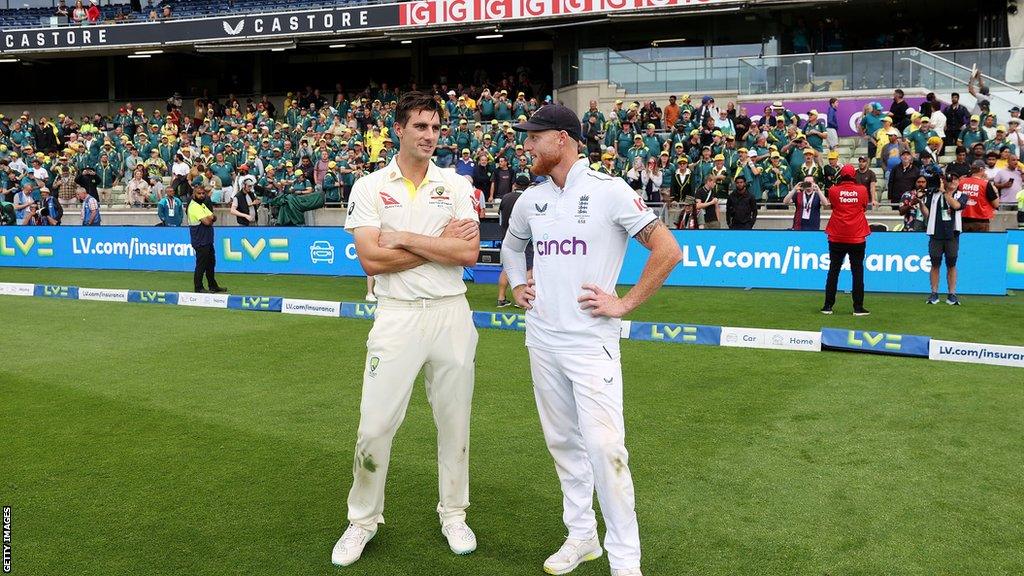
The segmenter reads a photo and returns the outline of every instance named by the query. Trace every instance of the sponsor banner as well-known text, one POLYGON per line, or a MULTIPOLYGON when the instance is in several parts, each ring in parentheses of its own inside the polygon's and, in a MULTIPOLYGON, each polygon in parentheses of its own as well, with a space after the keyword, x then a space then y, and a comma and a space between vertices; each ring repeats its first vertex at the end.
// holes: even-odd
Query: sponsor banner
MULTIPOLYGON (((823 232, 703 230, 673 232, 683 251, 683 260, 673 271, 665 284, 679 286, 721 286, 725 287, 823 290, 830 261, 826 236, 823 232)), ((922 233, 875 233, 868 237, 865 262, 865 284, 868 291, 912 293, 930 293, 929 279, 928 236, 922 233)), ((1007 286, 1005 261, 1007 234, 963 234, 960 239, 958 294, 1005 295, 1007 286)), ((647 260, 648 251, 636 242, 631 241, 619 280, 620 284, 636 284, 647 260)), ((852 287, 847 261, 838 288, 846 291, 852 287)), ((945 274, 941 274, 940 292, 945 292, 945 274)))
POLYGON ((1024 347, 1003 345, 959 342, 932 339, 929 345, 929 359, 934 360, 1006 366, 1024 368, 1024 347))
POLYGON ((337 302, 282 298, 281 312, 288 314, 293 314, 334 317, 340 317, 341 303, 337 302))
MULTIPOLYGON (((188 227, 132 227, 110 226, 95 227, 63 226, 48 227, 45 237, 21 227, 8 227, 0 231, 0 266, 113 269, 192 272, 195 266, 195 254, 190 244, 188 227)), ((217 227, 215 244, 218 272, 233 273, 274 273, 345 276, 364 275, 358 262, 352 236, 340 227, 217 227)))
MULTIPOLYGON (((826 236, 820 232, 702 230, 698 232, 674 231, 685 257, 665 283, 678 286, 712 286, 822 290, 829 262, 826 236)), ((196 264, 186 228, 150 227, 67 227, 50 227, 45 237, 16 226, 0 231, 0 266, 112 269, 191 272, 196 264)), ((351 234, 338 227, 218 227, 215 234, 219 273, 271 273, 342 276, 363 276, 351 234)), ((865 280, 868 291, 930 293, 928 277, 927 236, 919 233, 876 233, 868 238, 865 280)), ((1019 250, 1024 234, 1015 231, 1011 234, 963 234, 960 244, 961 257, 958 292, 962 294, 1005 294, 1008 276, 1024 287, 1024 269, 1019 250), (1014 254, 1007 250, 1008 238, 1013 238, 1014 254)), ((635 285, 647 260, 648 251, 632 241, 618 283, 635 285)), ((840 276, 840 289, 850 289, 850 274, 840 276)))
POLYGON ((537 19, 564 16, 584 16, 593 14, 618 13, 667 8, 692 8, 698 11, 699 7, 741 3, 736 0, 417 0, 401 4, 400 20, 401 26, 434 26, 481 22, 501 22, 520 19, 537 19))
POLYGON ((929 357, 929 337, 857 330, 823 328, 821 334, 821 343, 824 348, 866 352, 902 356, 929 357))
POLYGON ((218 308, 223 309, 228 307, 228 294, 182 292, 178 292, 178 297, 177 304, 183 306, 210 308, 218 308))
POLYGON ((88 49, 180 43, 254 41, 321 34, 332 35, 345 32, 398 26, 400 7, 394 4, 384 5, 282 12, 274 14, 228 15, 209 18, 51 28, 11 29, 0 31, 0 49, 3 53, 36 52, 75 49, 88 49))
POLYGON ((697 344, 719 346, 721 339, 721 327, 667 323, 658 323, 631 321, 629 339, 636 340, 666 342, 686 344, 697 344))
MULTIPOLYGON (((888 110, 892 99, 848 98, 840 98, 837 110, 838 133, 841 137, 857 135, 859 124, 863 114, 863 107, 877 100, 883 105, 883 113, 888 110)), ((816 100, 782 101, 785 108, 797 114, 803 120, 807 120, 809 110, 816 110, 822 120, 827 120, 828 102, 829 96, 816 100)), ((771 105, 771 101, 760 101, 756 102, 742 102, 737 104, 746 107, 748 116, 755 121, 763 117, 765 107, 771 105)), ((916 112, 925 99, 920 97, 906 97, 910 112, 916 112)), ((769 64, 773 57, 766 57, 769 64)))
POLYGON ((526 326, 525 314, 516 313, 495 312, 473 312, 473 317, 474 325, 478 328, 524 331, 526 326))
POLYGON ((226 306, 230 309, 234 309, 269 312, 280 312, 282 308, 282 297, 231 295, 230 295, 226 306))
POLYGON ((371 320, 375 318, 375 313, 378 305, 374 303, 341 303, 339 315, 346 318, 363 319, 371 320))
POLYGON ((758 348, 767 349, 809 351, 821 351, 821 332, 733 327, 722 327, 720 345, 728 347, 758 348))
POLYGON ((118 289, 102 289, 79 287, 78 292, 78 300, 88 300, 114 302, 127 302, 129 291, 118 289))
POLYGON ((39 297, 70 299, 78 299, 78 288, 73 286, 49 285, 34 285, 34 290, 33 295, 39 297))
POLYGON ((33 296, 35 291, 35 284, 15 283, 0 283, 0 295, 15 296, 33 296))
POLYGON ((1024 230, 1011 230, 1006 233, 1007 239, 1006 262, 1006 267, 1007 287, 1011 289, 1024 289, 1024 230))
POLYGON ((128 290, 127 301, 132 303, 155 304, 164 304, 175 305, 178 301, 178 294, 174 292, 148 291, 128 290))

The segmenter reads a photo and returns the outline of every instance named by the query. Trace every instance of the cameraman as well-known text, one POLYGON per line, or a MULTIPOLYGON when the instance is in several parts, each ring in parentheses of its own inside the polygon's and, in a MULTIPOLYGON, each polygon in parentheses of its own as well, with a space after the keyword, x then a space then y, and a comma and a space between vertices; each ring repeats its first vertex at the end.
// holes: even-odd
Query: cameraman
POLYGON ((930 280, 931 292, 927 304, 938 304, 939 270, 944 257, 947 268, 947 281, 949 293, 945 302, 949 305, 961 305, 956 293, 956 284, 957 276, 956 267, 959 245, 959 236, 962 230, 962 217, 961 212, 968 200, 968 194, 959 191, 960 179, 956 174, 950 173, 945 176, 945 185, 943 189, 929 188, 924 193, 919 195, 921 209, 927 221, 927 233, 929 237, 929 254, 931 262, 930 280))

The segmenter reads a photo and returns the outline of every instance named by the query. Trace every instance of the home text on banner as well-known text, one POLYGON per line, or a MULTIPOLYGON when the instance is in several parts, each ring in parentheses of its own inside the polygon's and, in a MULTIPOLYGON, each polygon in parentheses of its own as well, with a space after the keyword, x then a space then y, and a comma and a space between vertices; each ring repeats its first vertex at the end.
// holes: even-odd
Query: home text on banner
POLYGON ((821 332, 734 327, 721 327, 721 346, 734 347, 806 351, 821 351, 821 332))

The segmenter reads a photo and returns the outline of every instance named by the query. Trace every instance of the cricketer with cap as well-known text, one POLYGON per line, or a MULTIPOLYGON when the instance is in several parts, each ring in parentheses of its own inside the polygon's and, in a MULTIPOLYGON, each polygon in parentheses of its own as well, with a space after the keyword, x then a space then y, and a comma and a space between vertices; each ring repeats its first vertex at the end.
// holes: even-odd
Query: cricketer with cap
POLYGON ((513 126, 518 131, 527 133, 524 146, 534 157, 532 172, 548 179, 527 189, 515 204, 502 248, 502 260, 517 304, 526 310, 526 344, 529 350, 535 398, 546 443, 555 463, 563 494, 563 518, 569 537, 542 565, 549 574, 565 574, 602 554, 592 500, 596 489, 607 531, 605 541, 613 576, 640 575, 640 546, 633 487, 626 448, 622 398, 623 388, 619 343, 620 318, 634 310, 658 289, 682 257, 679 245, 661 220, 623 180, 590 169, 586 160, 578 159, 580 124, 573 111, 561 105, 547 105, 537 110, 529 120, 513 126), (630 236, 652 252, 636 285, 620 298, 615 289, 630 236), (527 279, 525 249, 531 241, 534 245, 534 278, 527 279))
POLYGON ((468 449, 477 334, 465 295, 462 267, 475 264, 479 250, 479 220, 472 204, 470 183, 450 170, 442 170, 431 161, 441 131, 440 106, 429 94, 413 91, 403 95, 396 109, 393 127, 401 141, 399 153, 384 167, 356 181, 352 191, 345 226, 354 236, 358 258, 367 275, 375 277, 375 294, 378 302, 373 326, 368 337, 357 438, 353 468, 353 483, 348 498, 348 527, 332 550, 332 563, 346 567, 357 560, 383 520, 384 492, 394 435, 403 420, 418 372, 424 369, 427 394, 438 430, 439 521, 452 552, 465 555, 476 550, 476 537, 467 524, 465 511, 469 504, 468 449))

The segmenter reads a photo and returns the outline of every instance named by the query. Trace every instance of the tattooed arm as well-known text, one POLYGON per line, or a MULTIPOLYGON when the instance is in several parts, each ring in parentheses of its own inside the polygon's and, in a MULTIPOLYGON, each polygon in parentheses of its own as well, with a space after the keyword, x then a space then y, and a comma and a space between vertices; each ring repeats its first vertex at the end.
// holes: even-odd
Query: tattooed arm
POLYGON ((673 269, 682 259, 681 251, 675 238, 661 220, 655 219, 639 231, 634 237, 651 252, 647 262, 637 283, 622 298, 606 293, 597 285, 589 284, 583 286, 585 293, 578 299, 584 309, 590 309, 593 316, 622 317, 636 309, 661 287, 673 269))

